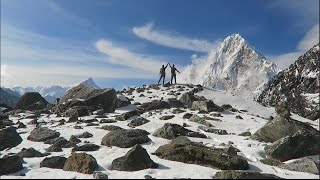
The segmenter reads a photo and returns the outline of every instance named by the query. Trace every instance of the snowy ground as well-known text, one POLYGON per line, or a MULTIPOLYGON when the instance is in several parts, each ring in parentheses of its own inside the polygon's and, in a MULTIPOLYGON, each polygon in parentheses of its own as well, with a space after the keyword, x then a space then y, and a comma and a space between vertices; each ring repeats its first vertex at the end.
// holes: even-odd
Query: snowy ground
MULTIPOLYGON (((213 146, 218 147, 222 143, 228 144, 229 141, 234 142, 234 146, 242 151, 239 154, 247 159, 250 166, 249 171, 253 171, 265 173, 271 173, 283 178, 298 179, 303 178, 318 179, 319 175, 286 170, 263 164, 259 160, 265 158, 264 146, 268 143, 263 143, 237 135, 248 130, 253 133, 263 126, 267 122, 266 117, 275 116, 274 108, 270 108, 262 106, 255 102, 243 99, 224 92, 206 89, 197 94, 213 100, 217 105, 229 104, 239 110, 247 110, 248 112, 237 113, 225 112, 221 113, 223 117, 218 117, 223 122, 208 121, 219 129, 224 129, 229 133, 234 135, 219 135, 203 132, 209 139, 189 138, 194 141, 202 142, 208 146, 213 146), (241 115, 243 119, 235 119, 236 115, 241 115), (250 143, 251 147, 248 147, 250 143)), ((168 109, 161 111, 153 112, 151 116, 147 113, 141 115, 151 122, 135 128, 144 129, 151 133, 148 137, 153 141, 142 145, 148 152, 152 160, 159 164, 159 168, 155 169, 149 169, 133 172, 129 172, 108 170, 113 160, 125 154, 130 148, 107 147, 103 146, 97 151, 85 153, 94 155, 99 165, 99 170, 107 174, 110 179, 121 178, 144 178, 145 175, 150 175, 155 178, 211 178, 217 172, 222 170, 200 166, 192 164, 188 164, 161 159, 154 155, 150 155, 160 146, 171 142, 165 139, 152 136, 151 134, 168 122, 181 125, 185 122, 192 126, 188 128, 197 132, 199 124, 187 121, 182 118, 184 113, 178 114, 172 119, 164 121, 158 119, 164 115, 168 115, 172 114, 172 109, 168 109)), ((93 178, 92 175, 83 174, 75 172, 64 171, 59 169, 40 168, 40 163, 45 157, 39 158, 24 158, 25 163, 24 165, 25 169, 19 172, 10 175, 0 176, 0 179, 15 178, 47 178, 59 179, 62 178, 93 178), (18 176, 23 172, 27 176, 18 176)), ((55 127, 60 119, 68 119, 64 117, 57 118, 54 114, 48 117, 45 115, 39 119, 48 123, 43 126, 60 132, 60 136, 69 139, 71 135, 79 134, 86 131, 91 133, 94 137, 84 139, 99 146, 102 139, 109 131, 92 126, 87 127, 82 124, 83 129, 73 129, 74 123, 68 123, 63 126, 55 127)), ((2 156, 9 153, 16 153, 20 152, 22 148, 27 148, 32 147, 41 152, 44 153, 50 145, 39 142, 33 142, 26 139, 35 126, 29 124, 26 129, 17 129, 23 139, 21 144, 11 149, 7 150, 1 152, 2 156)), ((168 91, 162 86, 160 90, 149 90, 149 93, 146 92, 140 93, 135 92, 131 95, 124 94, 129 98, 134 98, 135 102, 141 103, 157 99, 175 97, 172 95, 167 95, 168 91), (138 97, 143 93, 146 97, 138 97)), ((135 108, 137 106, 131 105, 128 107, 117 109, 115 113, 105 114, 111 119, 117 115, 135 108)), ((311 121, 294 114, 292 118, 305 122, 310 122, 312 126, 319 130, 319 120, 315 121, 311 121)), ((128 129, 129 121, 119 121, 114 123, 100 124, 100 126, 107 125, 116 125, 128 129)), ((63 152, 54 152, 50 156, 63 156, 68 157, 71 153, 71 148, 65 148, 63 152)), ((21 119, 20 121, 26 124, 32 119, 21 119)), ((88 116, 80 118, 84 119, 91 119, 95 116, 88 116)), ((20 117, 26 117, 29 113, 21 113, 20 117)), ((19 117, 10 117, 16 123, 19 117)), ((192 89, 190 88, 185 88, 181 94, 192 89)), ((197 111, 186 110, 186 112, 197 113, 197 111)), ((313 158, 319 158, 319 156, 313 156, 313 158)), ((198 114, 200 117, 204 114, 198 114)))

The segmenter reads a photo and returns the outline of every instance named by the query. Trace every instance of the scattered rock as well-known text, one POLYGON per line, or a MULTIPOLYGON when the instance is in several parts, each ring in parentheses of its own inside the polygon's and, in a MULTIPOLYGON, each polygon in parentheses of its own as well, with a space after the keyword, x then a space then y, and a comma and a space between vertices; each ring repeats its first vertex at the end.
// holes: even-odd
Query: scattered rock
POLYGON ((221 122, 223 121, 219 119, 206 116, 203 116, 203 119, 213 121, 221 122))
POLYGON ((74 144, 77 144, 81 142, 82 141, 73 135, 71 135, 69 141, 70 142, 74 144))
POLYGON ((39 142, 43 142, 50 139, 53 139, 60 136, 60 133, 58 132, 56 132, 48 128, 44 127, 37 127, 39 128, 35 128, 30 134, 27 139, 31 141, 39 142))
POLYGON ((23 164, 22 166, 23 160, 21 157, 17 156, 9 156, 7 157, 0 158, 0 176, 9 174, 14 173, 23 169, 23 164))
POLYGON ((236 119, 244 119, 239 115, 238 116, 237 114, 236 119))
POLYGON ((174 114, 179 114, 185 112, 184 110, 178 109, 173 109, 172 112, 174 114))
POLYGON ((96 179, 108 179, 108 175, 104 173, 100 172, 94 172, 93 174, 93 178, 96 179))
POLYGON ((131 150, 127 152, 125 156, 118 158, 112 161, 111 170, 128 171, 137 171, 150 168, 156 168, 159 166, 154 162, 153 162, 145 149, 138 144, 131 149, 131 150))
POLYGON ((183 119, 188 119, 194 114, 188 113, 186 113, 183 117, 183 119))
POLYGON ((189 119, 189 121, 198 123, 209 127, 213 127, 213 125, 197 115, 192 115, 189 119))
POLYGON ((296 161, 291 162, 287 164, 282 164, 278 166, 281 168, 288 169, 288 170, 301 172, 305 172, 314 174, 319 175, 319 170, 315 161, 310 158, 304 157, 304 158, 296 160, 296 161))
POLYGON ((34 110, 38 110, 45 109, 47 106, 48 102, 37 92, 27 92, 23 95, 22 95, 16 104, 15 109, 28 110, 32 111, 34 110))
POLYGON ((261 162, 268 165, 273 166, 278 166, 282 164, 284 164, 280 161, 275 159, 269 158, 264 158, 266 159, 261 159, 260 162, 261 162))
POLYGON ((274 159, 277 159, 281 161, 285 161, 311 155, 319 155, 320 153, 320 146, 319 141, 320 137, 319 132, 315 134, 312 133, 308 131, 300 130, 291 136, 287 136, 274 142, 271 146, 266 146, 265 148, 267 155, 274 159))
POLYGON ((213 179, 281 179, 281 178, 272 174, 267 174, 256 172, 243 171, 227 170, 222 170, 224 171, 217 172, 213 177, 213 179))
POLYGON ((77 151, 95 151, 99 150, 100 146, 93 144, 86 144, 79 146, 75 146, 72 150, 72 152, 77 151))
POLYGON ((169 98, 167 101, 169 104, 171 108, 180 108, 184 107, 184 105, 181 101, 176 99, 177 98, 169 98))
POLYGON ((100 123, 113 123, 118 122, 116 120, 112 119, 102 119, 101 118, 100 123))
POLYGON ((101 145, 110 146, 115 146, 123 148, 128 148, 133 146, 137 144, 142 144, 151 141, 149 137, 148 138, 149 133, 147 131, 139 129, 119 129, 121 130, 117 130, 111 131, 103 137, 102 142, 101 140, 101 145))
POLYGON ((28 158, 39 157, 43 157, 46 155, 38 151, 33 148, 24 149, 24 148, 20 151, 22 152, 17 153, 16 155, 22 158, 28 158))
POLYGON ((12 127, 8 127, 8 128, 0 130, 0 151, 2 151, 6 149, 6 148, 10 148, 14 147, 18 145, 22 142, 22 140, 21 136, 17 133, 16 128, 12 127))
POLYGON ((98 165, 95 158, 91 155, 89 155, 85 153, 72 153, 70 157, 67 159, 63 168, 63 170, 68 171, 73 171, 85 174, 93 174, 94 170, 98 169, 98 165))
POLYGON ((115 119, 118 121, 123 121, 127 120, 131 117, 135 116, 139 116, 141 114, 136 110, 132 110, 134 111, 131 111, 124 113, 119 116, 118 115, 115 119))
POLYGON ((141 107, 145 110, 143 111, 148 111, 162 109, 170 109, 170 105, 169 103, 165 101, 154 100, 151 102, 147 102, 142 104, 141 107))
POLYGON ((106 130, 111 131, 122 129, 124 129, 118 126, 112 125, 105 125, 107 126, 103 126, 102 129, 106 130))
POLYGON ((90 133, 88 132, 83 132, 83 133, 79 135, 75 135, 75 137, 80 138, 90 138, 94 136, 90 133))
POLYGON ((136 118, 130 121, 130 123, 128 123, 128 126, 132 128, 139 126, 140 126, 149 122, 150 122, 150 121, 142 117, 137 117, 139 118, 136 118))
POLYGON ((44 144, 53 144, 61 140, 67 140, 63 137, 59 137, 51 139, 50 139, 44 142, 44 144))
POLYGON ((167 115, 163 116, 159 119, 162 120, 167 120, 171 119, 175 117, 175 115, 167 115))
POLYGON ((249 163, 240 156, 236 155, 232 155, 225 153, 223 149, 216 149, 210 148, 206 146, 201 143, 191 142, 188 138, 184 137, 179 137, 179 138, 172 140, 170 144, 168 144, 161 146, 156 150, 155 155, 163 159, 187 163, 190 164, 195 164, 215 168, 226 170, 244 170, 249 169, 249 163))
POLYGON ((251 133, 248 131, 242 133, 240 133, 239 136, 251 136, 251 133))
POLYGON ((211 101, 194 101, 192 104, 192 105, 191 109, 203 111, 208 112, 216 111, 220 112, 224 111, 224 109, 214 103, 210 100, 211 101))
POLYGON ((188 92, 184 94, 180 97, 179 101, 180 100, 183 103, 189 108, 191 108, 194 101, 205 101, 207 100, 203 97, 201 97, 193 95, 193 93, 192 92, 188 92))
POLYGON ((63 169, 64 166, 67 159, 67 158, 59 156, 54 156, 50 157, 46 157, 40 164, 40 168, 43 167, 51 168, 56 169, 63 169))
POLYGON ((183 127, 177 124, 165 123, 163 127, 158 129, 152 136, 159 137, 167 139, 173 139, 179 136, 185 136, 203 138, 207 138, 205 135, 197 132, 194 132, 183 127))
POLYGON ((18 126, 19 129, 28 127, 23 123, 19 123, 18 126))
POLYGON ((210 115, 214 117, 224 117, 220 114, 222 113, 211 113, 210 115))
POLYGON ((201 126, 198 127, 198 128, 206 132, 212 133, 220 135, 227 135, 228 134, 226 130, 220 129, 215 129, 207 127, 201 126))

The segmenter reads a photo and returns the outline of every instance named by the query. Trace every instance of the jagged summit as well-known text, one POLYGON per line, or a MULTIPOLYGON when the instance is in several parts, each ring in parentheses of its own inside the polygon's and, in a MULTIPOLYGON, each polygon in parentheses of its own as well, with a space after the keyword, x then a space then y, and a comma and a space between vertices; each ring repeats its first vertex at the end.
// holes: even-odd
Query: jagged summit
POLYGON ((95 88, 95 89, 99 89, 101 88, 97 85, 96 84, 92 78, 90 76, 88 79, 83 82, 80 83, 80 85, 83 85, 95 88))
POLYGON ((245 98, 255 98, 263 89, 265 85, 272 77, 276 75, 279 70, 274 63, 268 61, 266 57, 253 48, 245 39, 238 34, 232 34, 224 39, 223 41, 215 51, 210 52, 205 60, 201 64, 191 65, 183 74, 184 78, 183 82, 189 83, 200 84, 206 87, 215 89, 224 90, 235 94, 245 98))

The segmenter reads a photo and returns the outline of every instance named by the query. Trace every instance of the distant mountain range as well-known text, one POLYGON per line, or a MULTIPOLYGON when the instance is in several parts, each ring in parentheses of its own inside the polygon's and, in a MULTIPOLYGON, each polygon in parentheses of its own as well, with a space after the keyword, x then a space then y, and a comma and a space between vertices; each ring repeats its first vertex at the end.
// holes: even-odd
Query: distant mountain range
MULTIPOLYGON (((1 88, 0 92, 1 98, 0 103, 3 103, 13 107, 18 100, 20 96, 27 92, 38 92, 41 96, 45 98, 47 102, 52 103, 54 103, 56 99, 64 96, 70 88, 70 87, 53 86, 47 87, 39 87, 41 86, 33 87, 24 87, 16 86, 18 87, 8 88, 1 88)), ((92 78, 91 77, 86 80, 80 83, 81 84, 87 86, 88 86, 99 89, 100 87, 96 85, 96 84, 92 78)))

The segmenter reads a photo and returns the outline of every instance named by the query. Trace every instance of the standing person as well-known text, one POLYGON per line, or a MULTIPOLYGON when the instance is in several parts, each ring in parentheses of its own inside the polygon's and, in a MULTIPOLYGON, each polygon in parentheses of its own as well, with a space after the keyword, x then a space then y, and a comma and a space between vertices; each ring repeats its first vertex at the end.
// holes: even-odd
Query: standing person
POLYGON ((163 64, 160 70, 160 71, 159 75, 160 73, 160 78, 158 82, 158 85, 163 77, 163 84, 164 86, 165 76, 165 71, 169 63, 165 66, 163 64))
POLYGON ((176 69, 174 63, 171 67, 170 63, 169 65, 171 69, 171 85, 174 77, 175 83, 176 85, 176 70, 179 74, 180 72, 176 69))

